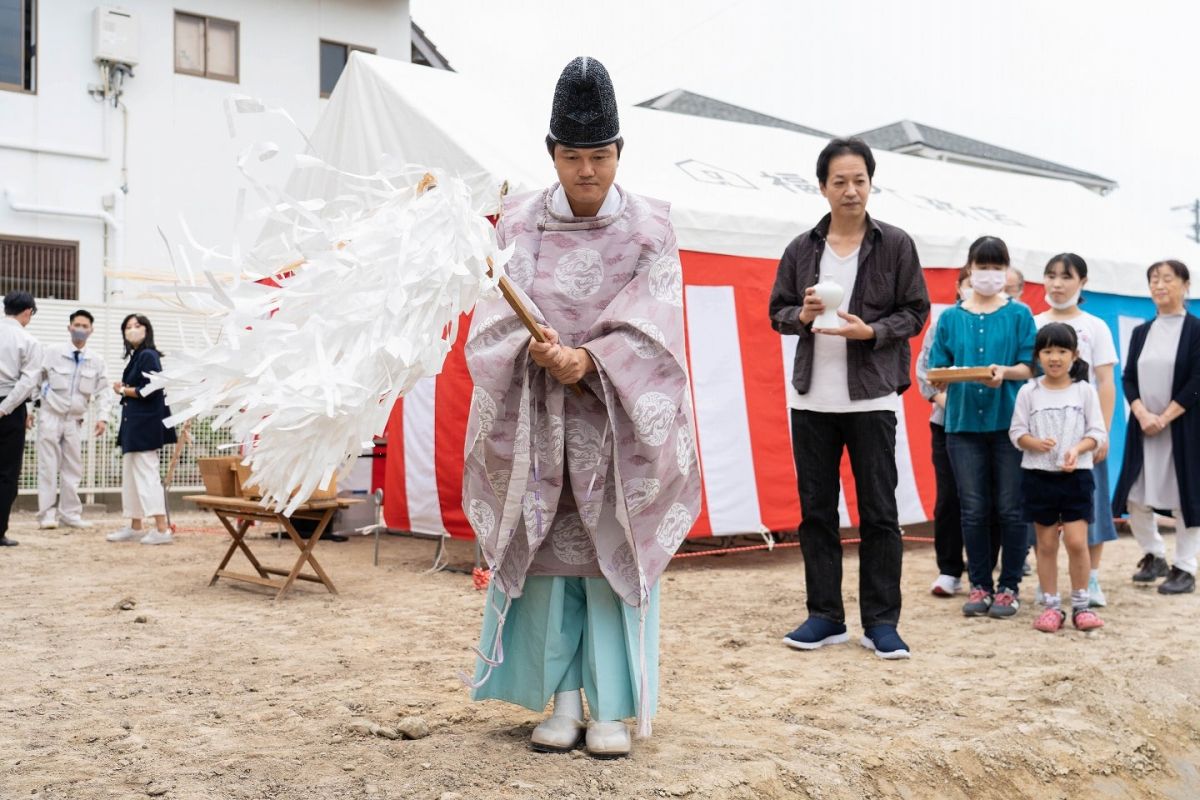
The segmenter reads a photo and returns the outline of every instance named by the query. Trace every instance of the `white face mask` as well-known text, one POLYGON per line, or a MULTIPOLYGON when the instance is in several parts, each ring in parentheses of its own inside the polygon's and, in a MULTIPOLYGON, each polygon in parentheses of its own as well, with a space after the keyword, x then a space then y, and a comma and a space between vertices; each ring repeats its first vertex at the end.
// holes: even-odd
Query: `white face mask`
POLYGON ((1006 282, 1006 270, 973 270, 970 277, 972 289, 982 297, 992 297, 1003 290, 1006 282))
POLYGON ((126 331, 125 338, 132 346, 136 347, 144 341, 145 337, 145 328, 136 328, 126 331))
POLYGON ((1061 302, 1057 302, 1051 298, 1050 293, 1046 293, 1045 300, 1054 310, 1067 310, 1077 305, 1081 294, 1081 290, 1077 290, 1072 296, 1061 302))

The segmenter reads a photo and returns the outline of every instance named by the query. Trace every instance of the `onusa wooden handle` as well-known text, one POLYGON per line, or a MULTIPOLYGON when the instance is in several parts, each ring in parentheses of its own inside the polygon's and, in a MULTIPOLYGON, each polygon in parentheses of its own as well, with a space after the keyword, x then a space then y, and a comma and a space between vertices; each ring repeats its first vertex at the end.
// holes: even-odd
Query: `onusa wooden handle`
MULTIPOLYGON (((518 295, 507 275, 501 275, 498 282, 499 288, 505 299, 531 335, 534 340, 544 344, 547 340, 539 324, 526 307, 518 295)), ((569 385, 578 397, 583 395, 583 388, 578 383, 569 385)), ((489 271, 493 267, 490 257, 488 259, 489 271)))

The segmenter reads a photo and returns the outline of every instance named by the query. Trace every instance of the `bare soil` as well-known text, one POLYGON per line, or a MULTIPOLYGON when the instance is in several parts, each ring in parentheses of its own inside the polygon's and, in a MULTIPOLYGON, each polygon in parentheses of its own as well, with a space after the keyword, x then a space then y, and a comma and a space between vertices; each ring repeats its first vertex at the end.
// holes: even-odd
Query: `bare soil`
MULTIPOLYGON (((527 738, 541 715, 497 702, 472 703, 454 672, 470 668, 484 599, 466 575, 427 572, 434 547, 429 541, 385 536, 376 568, 370 538, 320 543, 315 552, 341 593, 304 583, 278 603, 265 588, 208 579, 229 541, 210 516, 181 517, 181 532, 171 546, 105 543, 103 533, 119 525, 113 516, 88 532, 37 531, 31 515, 19 515, 10 534, 21 546, 0 550, 0 636, 0 797, 84 800, 115 798, 429 798, 756 798, 1123 799, 1200 797, 1200 595, 1165 597, 1128 581, 1139 552, 1128 537, 1108 547, 1102 576, 1109 600, 1105 628, 1092 634, 1034 632, 1028 604, 1013 620, 963 619, 959 599, 939 600, 926 591, 935 571, 931 548, 911 545, 906 552, 902 632, 915 654, 910 661, 884 662, 853 642, 811 653, 792 652, 779 641, 803 616, 804 590, 799 550, 793 549, 681 560, 665 576, 662 597, 662 687, 655 732, 628 760, 600 762, 580 751, 560 756, 531 753, 527 738), (405 717, 420 717, 431 735, 411 740, 370 734, 372 724, 388 733, 405 717)), ((251 544, 266 562, 290 567, 297 549, 259 532, 251 544)), ((852 546, 846 549, 846 597, 854 642, 860 633, 855 607, 858 559, 852 546)), ((450 563, 469 567, 473 557, 470 543, 452 542, 450 563)))

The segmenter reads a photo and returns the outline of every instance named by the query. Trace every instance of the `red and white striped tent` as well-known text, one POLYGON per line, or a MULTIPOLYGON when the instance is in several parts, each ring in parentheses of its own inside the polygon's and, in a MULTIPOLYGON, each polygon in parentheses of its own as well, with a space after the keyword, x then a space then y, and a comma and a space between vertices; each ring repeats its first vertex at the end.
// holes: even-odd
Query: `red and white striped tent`
MULTIPOLYGON (((632 191, 669 200, 681 248, 690 357, 704 488, 703 509, 691 535, 697 537, 795 528, 800 517, 791 452, 787 403, 795 338, 776 335, 767 321, 767 304, 778 258, 789 241, 828 211, 812 172, 823 140, 783 130, 696 118, 635 107, 621 108, 625 145, 617 181, 632 191)), ((1160 254, 1166 234, 1131 236, 1129 231, 1153 229, 1135 224, 1112 202, 1074 184, 972 168, 880 152, 870 207, 871 214, 907 230, 917 243, 935 305, 952 302, 954 274, 972 240, 986 232, 1005 238, 1016 264, 1036 280, 1049 256, 1066 249, 1082 253, 1091 266, 1090 290, 1146 296, 1143 269, 1160 254)), ((384 156, 456 172, 474 188, 483 213, 494 213, 503 182, 515 193, 549 185, 555 175, 543 145, 551 88, 530 96, 500 96, 495 84, 475 83, 462 76, 355 52, 310 140, 319 156, 347 172, 371 172, 384 156)), ((427 380, 398 403, 389 425, 385 477, 385 519, 390 528, 471 537, 461 506, 463 447, 471 387, 462 353, 466 324, 440 376, 427 380)), ((914 389, 904 394, 897 446, 900 522, 915 523, 932 517, 934 485, 929 449, 928 405, 914 389)), ((308 171, 294 177, 290 190, 308 196, 336 193, 336 176, 308 171)), ((843 464, 843 524, 857 524, 853 479, 843 464)), ((1030 284, 1026 299, 1037 310, 1044 306, 1040 286, 1030 284)), ((922 337, 912 342, 915 359, 922 337)))

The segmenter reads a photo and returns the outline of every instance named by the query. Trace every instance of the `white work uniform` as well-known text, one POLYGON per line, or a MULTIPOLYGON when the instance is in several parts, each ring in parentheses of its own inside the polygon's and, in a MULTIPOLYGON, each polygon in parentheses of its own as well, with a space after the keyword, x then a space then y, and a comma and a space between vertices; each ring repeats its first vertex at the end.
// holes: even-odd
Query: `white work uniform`
POLYGON ((117 398, 108 385, 105 363, 102 358, 86 349, 78 350, 71 344, 46 347, 43 363, 40 412, 37 417, 37 434, 39 522, 44 524, 53 523, 57 515, 63 519, 78 520, 83 512, 78 490, 82 474, 82 429, 89 404, 94 397, 98 399, 100 414, 98 419, 106 420, 117 398))

